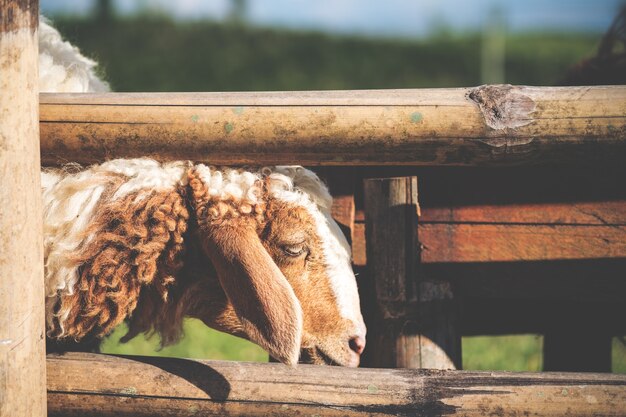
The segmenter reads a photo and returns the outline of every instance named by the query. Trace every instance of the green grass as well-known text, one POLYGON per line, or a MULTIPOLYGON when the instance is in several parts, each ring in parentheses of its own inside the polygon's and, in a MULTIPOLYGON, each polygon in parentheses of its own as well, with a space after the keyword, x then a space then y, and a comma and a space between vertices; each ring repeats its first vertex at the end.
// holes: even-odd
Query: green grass
POLYGON ((497 370, 520 371, 540 371, 542 367, 542 337, 533 335, 510 335, 508 336, 486 336, 466 337, 462 338, 462 354, 463 368, 469 370, 497 370))
POLYGON ((626 373, 626 337, 614 337, 612 345, 612 371, 616 373, 626 373))
MULTIPOLYGON (((514 335, 512 336, 488 336, 464 337, 462 341, 463 368, 467 370, 495 370, 518 371, 542 371, 542 351, 543 341, 541 336, 535 335, 514 335)), ((626 373, 626 347, 625 338, 614 337, 612 344, 612 371, 616 373, 626 373)))
POLYGON ((102 352, 107 353, 155 356, 178 357, 205 359, 228 360, 263 362, 268 362, 268 354, 258 346, 250 342, 206 327, 201 321, 194 319, 186 319, 184 323, 184 337, 176 344, 159 349, 159 339, 157 335, 150 337, 140 335, 125 343, 120 343, 119 339, 126 333, 126 324, 120 326, 108 337, 104 340, 101 346, 102 352))

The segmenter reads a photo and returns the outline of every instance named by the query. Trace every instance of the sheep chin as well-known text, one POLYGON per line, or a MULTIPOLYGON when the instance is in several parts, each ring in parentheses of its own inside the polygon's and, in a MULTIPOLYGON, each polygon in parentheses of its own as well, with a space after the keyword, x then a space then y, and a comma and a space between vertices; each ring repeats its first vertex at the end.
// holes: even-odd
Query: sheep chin
POLYGON ((298 363, 303 364, 325 365, 330 366, 358 367, 359 363, 358 357, 354 356, 347 356, 346 358, 342 359, 337 358, 327 352, 322 348, 318 346, 306 348, 301 350, 300 358, 298 363))

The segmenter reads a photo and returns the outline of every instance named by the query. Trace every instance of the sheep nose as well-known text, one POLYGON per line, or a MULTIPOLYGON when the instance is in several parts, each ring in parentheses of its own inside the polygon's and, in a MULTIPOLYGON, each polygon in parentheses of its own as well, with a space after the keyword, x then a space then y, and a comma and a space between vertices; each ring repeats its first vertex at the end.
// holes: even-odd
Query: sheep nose
POLYGON ((362 353, 365 348, 366 343, 365 338, 364 338, 360 336, 354 336, 350 338, 349 342, 349 346, 352 351, 359 355, 362 353))

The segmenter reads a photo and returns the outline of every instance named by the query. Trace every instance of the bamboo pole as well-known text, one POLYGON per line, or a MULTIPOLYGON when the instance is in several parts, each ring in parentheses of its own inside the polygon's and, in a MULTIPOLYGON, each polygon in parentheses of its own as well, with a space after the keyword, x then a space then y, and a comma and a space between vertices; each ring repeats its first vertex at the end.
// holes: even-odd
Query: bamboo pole
POLYGON ((37 42, 38 4, 37 0, 0 0, 0 248, 0 417, 44 416, 46 412, 45 381, 44 299, 42 225, 38 116, 38 46, 37 42))
POLYGON ((490 415, 505 416, 535 415, 548 416, 623 416, 626 412, 626 375, 597 374, 477 372, 423 370, 363 369, 302 365, 293 368, 280 364, 263 364, 146 357, 115 357, 102 355, 73 353, 60 356, 48 356, 48 405, 51 416, 274 416, 296 415, 341 416, 436 416, 452 414, 470 417, 490 415))
POLYGON ((626 155, 626 87, 523 87, 500 85, 474 88, 407 90, 249 93, 155 93, 41 94, 41 136, 43 161, 51 165, 71 161, 89 163, 117 157, 151 156, 160 159, 188 159, 220 164, 256 164, 297 163, 305 165, 496 165, 606 162, 623 160, 626 155))

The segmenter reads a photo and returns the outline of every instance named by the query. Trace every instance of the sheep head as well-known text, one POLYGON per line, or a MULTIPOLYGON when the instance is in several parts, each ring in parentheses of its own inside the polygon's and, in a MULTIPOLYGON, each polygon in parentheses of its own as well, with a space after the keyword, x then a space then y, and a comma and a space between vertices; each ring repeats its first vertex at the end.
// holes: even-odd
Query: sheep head
POLYGON ((275 358, 285 363, 294 364, 299 360, 303 362, 357 366, 365 341, 365 327, 360 311, 355 278, 350 265, 350 251, 347 241, 329 213, 330 195, 313 173, 300 167, 266 168, 261 175, 230 170, 225 173, 200 165, 191 170, 189 182, 203 248, 216 271, 227 300, 226 306, 218 316, 212 310, 198 316, 209 326, 246 337, 263 347, 275 358))
POLYGON ((277 359, 292 364, 298 361, 356 366, 365 342, 365 327, 361 316, 355 278, 350 266, 350 249, 342 233, 330 216, 331 197, 325 187, 312 172, 300 167, 274 167, 255 172, 231 169, 216 169, 184 162, 162 164, 148 159, 122 160, 111 161, 72 173, 69 168, 60 171, 50 170, 42 174, 45 207, 44 220, 48 336, 59 341, 71 339, 82 342, 103 337, 124 320, 129 321, 129 332, 122 340, 127 340, 142 332, 159 332, 163 345, 174 343, 181 335, 183 316, 197 317, 211 327, 253 340, 277 359))

